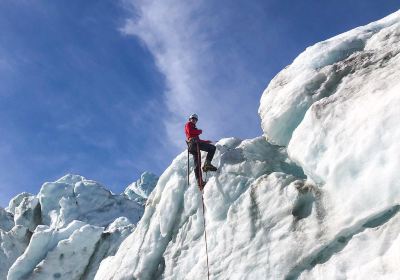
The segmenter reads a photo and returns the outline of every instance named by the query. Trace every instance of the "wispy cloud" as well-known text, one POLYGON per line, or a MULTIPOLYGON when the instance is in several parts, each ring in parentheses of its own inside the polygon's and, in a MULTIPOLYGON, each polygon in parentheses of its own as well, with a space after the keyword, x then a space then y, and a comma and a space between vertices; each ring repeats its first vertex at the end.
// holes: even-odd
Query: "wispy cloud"
POLYGON ((229 134, 242 129, 249 129, 249 121, 256 122, 256 113, 257 107, 249 108, 249 103, 253 104, 259 102, 249 102, 248 90, 253 88, 248 86, 253 82, 251 77, 245 70, 240 57, 233 46, 220 46, 217 41, 223 30, 223 21, 219 17, 223 13, 217 14, 202 1, 167 0, 163 1, 135 1, 127 0, 122 3, 131 12, 131 16, 120 30, 123 34, 137 36, 153 54, 159 70, 165 75, 167 86, 164 98, 165 105, 169 113, 165 120, 165 124, 169 140, 178 146, 182 147, 182 127, 188 115, 196 111, 200 116, 200 126, 206 130, 205 138, 216 140, 221 137, 233 136, 229 134))

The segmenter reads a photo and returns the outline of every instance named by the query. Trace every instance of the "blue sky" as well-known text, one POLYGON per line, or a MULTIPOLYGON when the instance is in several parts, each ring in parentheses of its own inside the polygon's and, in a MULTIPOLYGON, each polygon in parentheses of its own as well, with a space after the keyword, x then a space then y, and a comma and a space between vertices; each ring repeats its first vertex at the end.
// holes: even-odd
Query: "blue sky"
POLYGON ((188 114, 195 112, 200 116, 199 127, 205 129, 204 138, 214 140, 227 137, 251 138, 262 134, 257 111, 261 93, 276 73, 288 64, 308 46, 353 28, 381 18, 400 8, 396 1, 359 0, 355 1, 288 1, 250 1, 124 0, 15 1, 5 0, 0 2, 0 205, 5 206, 12 197, 24 191, 37 194, 43 182, 55 180, 67 173, 79 174, 102 183, 118 194, 145 170, 160 174, 184 147, 183 125, 188 114))

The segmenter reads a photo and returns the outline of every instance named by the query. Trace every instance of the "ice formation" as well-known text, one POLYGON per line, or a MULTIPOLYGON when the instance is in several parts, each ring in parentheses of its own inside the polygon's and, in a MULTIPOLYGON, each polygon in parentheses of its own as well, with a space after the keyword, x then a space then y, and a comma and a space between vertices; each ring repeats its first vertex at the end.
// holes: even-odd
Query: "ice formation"
POLYGON ((157 184, 158 178, 157 176, 152 173, 148 172, 144 172, 141 176, 141 178, 135 182, 131 184, 125 189, 124 193, 128 198, 137 202, 143 206, 146 202, 148 197, 157 184))
POLYGON ((0 229, 6 231, 8 231, 12 229, 14 225, 13 219, 13 215, 10 213, 6 211, 2 208, 0 206, 0 229))
POLYGON ((37 196, 25 192, 12 199, 6 209, 0 209, 0 279, 93 279, 102 259, 108 256, 115 254, 121 242, 135 229, 135 225, 143 214, 143 206, 129 199, 124 195, 115 195, 98 183, 77 175, 67 175, 54 182, 45 183, 37 196))
MULTIPOLYGON (((392 211, 397 212, 400 199, 400 178, 398 170, 400 166, 400 130, 398 124, 400 117, 400 11, 381 20, 355 29, 310 47, 274 79, 263 94, 260 110, 264 131, 270 141, 281 144, 288 144, 288 155, 302 166, 306 174, 321 186, 327 210, 325 220, 329 222, 329 231, 337 235, 345 230, 359 232, 362 224, 377 215, 383 217, 392 211)), ((382 246, 381 250, 370 251, 369 258, 363 259, 368 263, 385 255, 391 246, 399 248, 398 242, 393 237, 386 240, 374 240, 372 231, 366 231, 363 237, 374 241, 374 246, 382 246)), ((341 277, 353 279, 366 279, 355 275, 356 267, 341 267, 341 277)), ((380 269, 382 275, 393 273, 393 269, 381 262, 380 268, 376 261, 374 269, 380 269)), ((337 257, 323 267, 333 267, 337 264, 346 262, 337 257)), ((372 269, 367 264, 359 268, 360 275, 365 275, 372 269)), ((388 230, 391 234, 400 233, 398 227, 392 227, 388 230)), ((399 265, 399 254, 396 255, 397 263, 399 265)), ((352 245, 361 243, 354 241, 352 245)))
POLYGON ((42 187, 38 195, 41 204, 42 216, 44 224, 62 227, 74 220, 84 221, 91 225, 106 226, 113 222, 118 217, 127 217, 132 223, 136 223, 139 219, 143 211, 143 207, 137 203, 128 199, 120 195, 115 195, 95 181, 87 180, 80 176, 72 175, 67 175, 55 182, 45 183, 42 187))
POLYGON ((38 195, 22 194, 11 201, 9 207, 0 210, 0 278, 8 274, 8 279, 141 279, 207 279, 204 232, 207 232, 211 279, 397 279, 400 272, 400 172, 400 126, 400 11, 381 20, 337 36, 308 48, 274 78, 263 94, 259 110, 264 136, 246 140, 228 138, 218 141, 214 162, 219 168, 217 172, 209 174, 203 197, 197 186, 190 157, 190 177, 187 183, 187 152, 182 152, 159 178, 147 172, 121 195, 114 195, 99 184, 76 175, 68 175, 55 182, 44 184, 38 195))
MULTIPOLYGON (((253 277, 265 275, 265 263, 269 256, 265 252, 271 249, 271 245, 262 226, 282 223, 281 218, 288 222, 288 227, 293 226, 305 215, 310 215, 306 209, 299 211, 297 218, 292 215, 293 204, 300 203, 303 195, 298 193, 297 188, 304 185, 302 170, 289 161, 284 148, 269 144, 262 136, 255 139, 242 141, 234 138, 224 139, 219 142, 215 160, 221 166, 220 170, 209 178, 204 196, 206 207, 207 229, 210 237, 209 244, 209 251, 214 273, 218 271, 225 274, 213 274, 213 277, 219 276, 225 279, 234 279, 234 274, 238 279, 252 271, 253 277), (251 254, 257 261, 243 263, 243 258, 251 254), (270 206, 275 210, 266 212, 270 206)), ((190 185, 187 185, 186 176, 187 153, 185 152, 178 156, 160 178, 156 187, 149 198, 145 213, 135 232, 122 243, 117 254, 103 261, 95 279, 156 279, 160 277, 168 279, 198 279, 205 276, 204 229, 200 194, 191 168, 190 185)))
POLYGON ((49 279, 53 278, 76 279, 82 275, 86 267, 88 261, 103 230, 101 227, 91 226, 79 221, 74 221, 64 228, 60 229, 51 228, 47 226, 38 226, 33 234, 29 244, 23 255, 18 258, 10 269, 8 273, 7 279, 11 280, 26 279, 49 279))
POLYGON ((17 258, 23 253, 27 246, 29 242, 31 236, 31 232, 26 228, 22 226, 14 226, 11 230, 7 231, 0 229, 0 279, 6 279, 8 270, 17 258))
POLYGON ((391 279, 400 273, 399 226, 398 227, 400 189, 399 166, 400 130, 397 123, 400 118, 400 54, 400 11, 379 21, 355 29, 310 47, 272 80, 262 97, 259 111, 266 140, 259 138, 250 140, 226 139, 219 143, 215 161, 221 168, 209 179, 204 194, 206 229, 203 224, 202 200, 191 172, 190 186, 186 186, 186 154, 182 153, 162 175, 148 201, 148 206, 135 232, 122 243, 116 255, 105 259, 94 279, 206 279, 207 273, 203 233, 207 231, 211 279, 319 279, 323 278, 334 279, 391 279), (304 179, 301 172, 290 159, 302 167, 308 179, 304 179))

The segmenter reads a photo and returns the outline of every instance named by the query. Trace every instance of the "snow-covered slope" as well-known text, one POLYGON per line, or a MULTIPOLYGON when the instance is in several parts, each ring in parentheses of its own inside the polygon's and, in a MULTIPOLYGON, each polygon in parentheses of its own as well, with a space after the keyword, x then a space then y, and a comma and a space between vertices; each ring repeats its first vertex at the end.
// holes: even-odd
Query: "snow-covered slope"
POLYGON ((204 193, 206 228, 203 223, 202 200, 191 171, 190 186, 186 182, 186 153, 182 153, 162 175, 148 201, 148 206, 135 232, 122 243, 116 255, 103 260, 95 279, 205 279, 207 275, 205 248, 203 233, 207 232, 211 279, 395 279, 400 273, 399 227, 400 193, 399 157, 400 151, 400 87, 400 11, 379 21, 350 31, 310 47, 272 80, 262 97, 259 111, 266 139, 258 138, 249 140, 227 139, 219 142, 215 162, 220 168, 209 180, 204 193), (309 179, 304 181, 301 170, 292 163, 289 157, 302 167, 309 179), (284 147, 274 146, 269 143, 288 146, 288 157, 284 147))

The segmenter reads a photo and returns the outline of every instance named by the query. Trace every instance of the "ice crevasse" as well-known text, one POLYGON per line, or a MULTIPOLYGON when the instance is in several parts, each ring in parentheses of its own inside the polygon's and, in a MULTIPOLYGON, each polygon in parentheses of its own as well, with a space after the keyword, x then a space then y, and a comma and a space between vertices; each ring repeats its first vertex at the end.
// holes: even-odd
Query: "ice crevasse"
MULTIPOLYGON (((221 168, 209 178, 204 193, 205 212, 211 279, 322 279, 386 279, 395 279, 400 273, 400 225, 399 221, 400 199, 400 126, 400 11, 383 19, 347 32, 309 47, 271 81, 262 96, 259 111, 265 136, 247 140, 229 138, 218 141, 215 162, 221 168)), ((144 214, 135 231, 123 241, 116 254, 103 260, 94 279, 205 279, 207 275, 201 193, 197 189, 192 168, 188 185, 186 179, 187 153, 183 152, 160 177, 156 187, 149 197, 144 214)))

